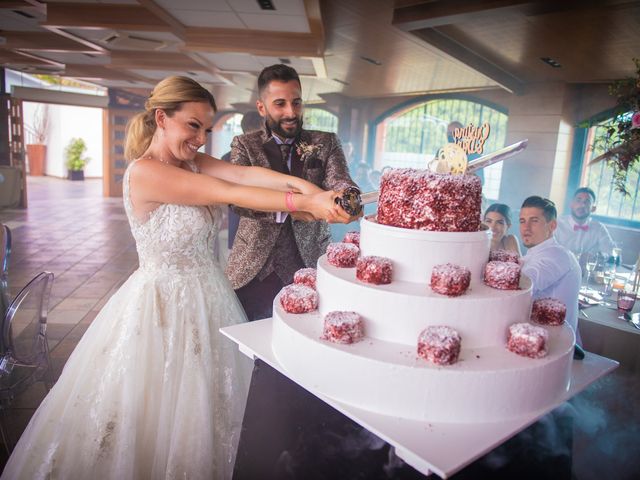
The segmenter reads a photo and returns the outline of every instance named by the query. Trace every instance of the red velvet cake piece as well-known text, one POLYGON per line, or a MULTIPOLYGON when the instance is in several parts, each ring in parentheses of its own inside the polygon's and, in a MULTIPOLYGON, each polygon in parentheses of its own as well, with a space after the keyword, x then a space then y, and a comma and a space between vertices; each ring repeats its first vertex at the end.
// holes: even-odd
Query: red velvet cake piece
POLYGON ((489 261, 493 261, 508 262, 519 264, 519 256, 517 252, 501 249, 499 249, 490 251, 489 261))
POLYGON ((519 355, 534 358, 541 358, 547 355, 547 350, 546 345, 548 338, 548 332, 544 328, 527 323, 517 323, 509 326, 507 345, 508 350, 519 355))
POLYGON ((519 264, 509 262, 491 261, 485 265, 484 283, 489 286, 497 289, 506 290, 515 290, 519 289, 520 275, 521 268, 519 264))
POLYGON ((355 312, 347 311, 332 311, 327 314, 324 319, 323 335, 322 338, 335 343, 348 344, 358 342, 364 338, 364 331, 363 322, 361 316, 355 312))
POLYGON ((481 221, 481 180, 475 175, 462 175, 440 174, 429 171, 430 170, 404 169, 388 169, 381 178, 377 215, 378 223, 397 227, 433 231, 468 232, 478 231, 481 221))
POLYGON ((377 284, 387 284, 391 283, 392 277, 392 261, 388 258, 377 256, 364 256, 359 258, 358 259, 356 265, 356 276, 358 280, 368 283, 377 284))
POLYGON ((315 268, 302 268, 295 272, 294 277, 294 283, 297 284, 305 285, 314 289, 314 291, 316 287, 316 283, 317 271, 315 268))
POLYGON ((360 232, 354 231, 350 231, 345 234, 343 241, 343 243, 350 243, 355 245, 360 248, 360 232))
POLYGON ((461 338, 458 332, 452 328, 447 326, 430 326, 422 331, 418 339, 417 354, 421 357, 432 363, 439 365, 449 365, 457 362, 461 346, 461 338))
POLYGON ((531 316, 531 320, 539 324, 545 325, 556 326, 562 325, 565 319, 566 313, 566 305, 561 301, 554 298, 541 298, 533 301, 531 316))
POLYGON ((315 290, 305 285, 295 284, 296 283, 284 286, 280 293, 280 301, 281 305, 286 312, 297 314, 310 312, 317 309, 318 303, 318 296, 315 290))
POLYGON ((335 242, 337 243, 330 243, 327 247, 327 260, 333 266, 345 268, 355 267, 360 251, 356 245, 349 243, 335 242))
POLYGON ((471 272, 465 267, 449 263, 434 266, 431 275, 430 285, 432 290, 437 293, 449 296, 458 296, 463 294, 468 288, 470 284, 471 272))

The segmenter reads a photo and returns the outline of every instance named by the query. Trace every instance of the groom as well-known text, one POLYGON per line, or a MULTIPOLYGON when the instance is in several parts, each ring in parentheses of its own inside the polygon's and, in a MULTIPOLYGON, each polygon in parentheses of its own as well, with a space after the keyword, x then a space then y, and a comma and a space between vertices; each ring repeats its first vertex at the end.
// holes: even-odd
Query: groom
MULTIPOLYGON (((340 191, 355 184, 350 177, 340 142, 335 134, 303 129, 303 106, 300 80, 296 71, 287 65, 277 64, 265 68, 259 75, 257 108, 264 121, 263 128, 258 131, 236 136, 231 144, 231 162, 238 165, 257 165, 303 178, 325 189, 340 191)), ((295 271, 305 267, 316 267, 317 260, 325 251, 331 237, 326 221, 316 221, 308 213, 266 213, 233 207, 241 217, 234 244, 229 257, 226 273, 250 321, 271 317, 273 299, 283 286, 292 282, 295 271)))

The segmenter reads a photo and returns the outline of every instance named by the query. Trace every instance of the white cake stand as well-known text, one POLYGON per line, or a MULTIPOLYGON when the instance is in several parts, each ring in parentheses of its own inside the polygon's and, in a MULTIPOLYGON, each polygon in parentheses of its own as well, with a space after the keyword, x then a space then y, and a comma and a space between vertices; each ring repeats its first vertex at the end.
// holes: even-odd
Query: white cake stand
POLYGON ((321 392, 308 387, 298 379, 289 375, 276 359, 271 348, 272 318, 232 326, 220 329, 223 334, 239 345, 239 350, 252 359, 260 359, 334 408, 393 446, 397 455, 414 468, 425 475, 435 473, 444 479, 455 473, 505 441, 584 389, 599 378, 610 372, 618 366, 617 362, 588 352, 582 361, 573 361, 571 383, 570 389, 563 398, 548 408, 526 417, 499 423, 458 424, 415 421, 372 413, 337 401, 327 397, 321 392))

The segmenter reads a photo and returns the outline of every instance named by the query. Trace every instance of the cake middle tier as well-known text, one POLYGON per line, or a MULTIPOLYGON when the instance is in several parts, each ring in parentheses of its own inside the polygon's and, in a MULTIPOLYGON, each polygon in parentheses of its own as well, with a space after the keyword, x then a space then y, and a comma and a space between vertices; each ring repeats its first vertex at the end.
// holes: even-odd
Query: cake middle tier
POLYGON ((362 218, 360 225, 361 230, 360 241, 361 255, 366 256, 373 255, 388 258, 393 261, 394 279, 411 282, 429 282, 434 265, 450 263, 466 267, 471 273, 471 286, 482 284, 484 267, 488 261, 492 231, 484 230, 473 232, 438 232, 400 228, 377 223, 373 217, 362 218))
POLYGON ((497 290, 481 283, 474 285, 464 294, 458 297, 449 297, 432 292, 427 282, 408 282, 394 279, 391 284, 383 285, 366 284, 356 279, 356 268, 337 268, 328 263, 325 255, 318 260, 316 286, 319 298, 319 311, 323 316, 332 311, 356 311, 363 319, 367 336, 389 342, 414 346, 421 331, 431 325, 446 325, 457 330, 466 346, 473 348, 505 344, 508 325, 529 320, 531 307, 531 281, 523 275, 519 290, 497 290))

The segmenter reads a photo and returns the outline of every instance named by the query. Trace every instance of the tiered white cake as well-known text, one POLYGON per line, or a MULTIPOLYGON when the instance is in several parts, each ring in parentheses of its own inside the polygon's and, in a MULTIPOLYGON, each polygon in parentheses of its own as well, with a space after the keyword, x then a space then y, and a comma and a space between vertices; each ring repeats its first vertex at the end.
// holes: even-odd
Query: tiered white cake
POLYGON ((382 256, 393 260, 393 282, 387 285, 370 285, 356 279, 355 268, 335 268, 322 256, 317 264, 317 290, 319 298, 319 311, 305 314, 289 314, 282 309, 278 297, 274 302, 272 349, 278 360, 290 376, 307 388, 349 405, 381 414, 417 420, 452 423, 495 422, 541 411, 556 402, 568 389, 575 337, 569 326, 545 327, 549 332, 548 355, 541 359, 522 357, 507 350, 505 345, 509 324, 529 321, 531 305, 531 282, 523 276, 520 290, 497 290, 483 284, 482 273, 489 256, 490 232, 436 232, 399 228, 378 224, 372 217, 361 220, 361 254, 382 256), (429 325, 447 325, 457 330, 462 338, 460 358, 456 364, 438 367, 417 356, 416 347, 419 333, 429 325), (321 340, 324 314, 335 310, 354 311, 362 315, 366 339, 348 346, 321 340), (458 297, 448 297, 434 293, 428 287, 432 266, 448 262, 467 267, 471 272, 471 285, 466 293, 458 297))

